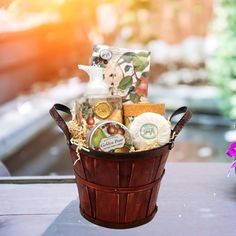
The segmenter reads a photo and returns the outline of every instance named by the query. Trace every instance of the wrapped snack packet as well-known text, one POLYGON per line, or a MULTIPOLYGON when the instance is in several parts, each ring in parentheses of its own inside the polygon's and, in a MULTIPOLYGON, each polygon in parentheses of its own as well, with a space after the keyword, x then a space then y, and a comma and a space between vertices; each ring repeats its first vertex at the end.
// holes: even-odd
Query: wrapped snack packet
POLYGON ((147 103, 141 103, 139 104, 124 104, 123 107, 124 119, 124 123, 126 127, 129 127, 135 118, 143 113, 148 112, 156 113, 162 115, 166 114, 165 113, 165 104, 160 104, 162 103, 157 104, 147 103))
POLYGON ((104 68, 105 74, 105 82, 108 84, 110 93, 112 95, 118 95, 122 97, 123 102, 132 103, 137 103, 147 101, 148 91, 148 82, 150 66, 150 52, 145 50, 132 50, 110 46, 100 45, 96 45, 93 49, 92 59, 91 64, 99 66, 104 68))

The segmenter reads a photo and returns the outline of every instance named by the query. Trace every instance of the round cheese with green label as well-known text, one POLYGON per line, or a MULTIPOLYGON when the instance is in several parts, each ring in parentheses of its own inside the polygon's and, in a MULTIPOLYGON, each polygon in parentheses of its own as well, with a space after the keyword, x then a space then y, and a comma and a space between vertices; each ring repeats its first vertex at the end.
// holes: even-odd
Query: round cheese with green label
POLYGON ((150 112, 146 112, 134 118, 134 120, 129 127, 129 128, 135 148, 139 150, 145 150, 149 148, 150 147, 157 147, 162 146, 169 142, 171 133, 171 126, 169 122, 162 115, 150 112))

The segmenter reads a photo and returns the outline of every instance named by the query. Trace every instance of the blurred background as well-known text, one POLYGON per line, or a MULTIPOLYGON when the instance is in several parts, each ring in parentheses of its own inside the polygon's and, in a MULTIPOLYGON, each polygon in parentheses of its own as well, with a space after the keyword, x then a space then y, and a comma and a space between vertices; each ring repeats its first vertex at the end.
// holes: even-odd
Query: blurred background
POLYGON ((7 168, 11 175, 57 175, 72 174, 72 165, 64 136, 58 129, 49 115, 48 111, 54 103, 62 103, 70 106, 75 99, 82 95, 87 78, 85 74, 80 74, 77 68, 77 64, 89 64, 94 44, 104 44, 136 49, 146 49, 151 51, 151 72, 149 90, 149 99, 153 102, 162 102, 166 104, 167 110, 167 116, 175 109, 183 105, 189 106, 194 114, 190 123, 179 136, 169 158, 171 162, 227 162, 225 151, 230 143, 236 139, 236 0, 114 0, 31 0, 1 0, 0 5, 0 160, 7 168))

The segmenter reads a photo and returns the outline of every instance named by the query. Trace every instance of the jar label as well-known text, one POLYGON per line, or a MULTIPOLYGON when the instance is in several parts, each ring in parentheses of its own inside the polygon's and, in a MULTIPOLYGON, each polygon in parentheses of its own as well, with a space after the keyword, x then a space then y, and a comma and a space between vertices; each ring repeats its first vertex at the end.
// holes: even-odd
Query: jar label
POLYGON ((117 135, 110 136, 106 138, 103 138, 100 143, 100 145, 99 145, 102 151, 107 152, 108 152, 117 148, 122 148, 124 146, 125 142, 125 137, 119 134, 115 134, 117 135))

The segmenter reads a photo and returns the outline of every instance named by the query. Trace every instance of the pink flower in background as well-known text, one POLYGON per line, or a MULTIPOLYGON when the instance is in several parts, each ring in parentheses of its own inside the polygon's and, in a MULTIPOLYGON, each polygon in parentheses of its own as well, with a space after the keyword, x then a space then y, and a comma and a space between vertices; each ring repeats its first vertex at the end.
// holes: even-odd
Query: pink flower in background
MULTIPOLYGON (((234 143, 231 143, 226 153, 229 157, 233 157, 236 158, 236 142, 232 142, 234 143)), ((229 169, 228 176, 230 175, 230 171, 232 168, 236 168, 236 160, 232 162, 229 169)))
POLYGON ((230 168, 236 168, 236 161, 235 161, 231 164, 230 168))
POLYGON ((228 149, 226 153, 229 157, 236 157, 236 142, 235 142, 231 143, 231 144, 228 149))

